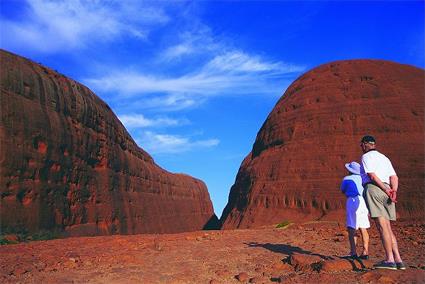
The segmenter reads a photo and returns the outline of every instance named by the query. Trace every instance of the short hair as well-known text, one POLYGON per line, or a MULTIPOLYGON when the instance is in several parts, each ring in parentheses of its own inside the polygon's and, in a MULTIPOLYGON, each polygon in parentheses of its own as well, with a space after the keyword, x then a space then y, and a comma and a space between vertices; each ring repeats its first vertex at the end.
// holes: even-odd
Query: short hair
POLYGON ((373 136, 367 135, 365 136, 361 139, 362 144, 363 143, 375 144, 376 142, 375 138, 373 136))

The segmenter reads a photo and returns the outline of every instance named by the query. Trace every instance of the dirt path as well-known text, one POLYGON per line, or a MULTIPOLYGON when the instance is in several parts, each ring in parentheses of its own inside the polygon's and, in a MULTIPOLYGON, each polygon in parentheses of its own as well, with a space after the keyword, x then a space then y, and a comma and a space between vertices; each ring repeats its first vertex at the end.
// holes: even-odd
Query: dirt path
POLYGON ((358 263, 354 263, 338 258, 348 252, 348 245, 344 225, 330 222, 318 222, 316 223, 293 224, 283 230, 270 227, 248 230, 206 231, 164 235, 141 235, 73 238, 25 243, 0 247, 0 282, 5 283, 239 283, 270 283, 277 282, 300 283, 315 283, 319 281, 327 283, 367 283, 371 282, 392 283, 425 283, 425 224, 400 224, 394 228, 399 241, 402 255, 409 268, 405 271, 372 270, 366 268, 383 259, 383 251, 375 227, 371 231, 371 259, 357 269, 358 263))

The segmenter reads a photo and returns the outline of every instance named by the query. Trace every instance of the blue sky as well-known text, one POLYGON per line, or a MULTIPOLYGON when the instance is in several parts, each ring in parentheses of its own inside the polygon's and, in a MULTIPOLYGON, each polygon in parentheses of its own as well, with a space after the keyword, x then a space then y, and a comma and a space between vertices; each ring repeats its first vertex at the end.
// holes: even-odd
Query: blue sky
POLYGON ((0 47, 39 62, 86 85, 111 106, 140 147, 149 152, 160 166, 171 172, 183 172, 201 179, 207 184, 216 214, 220 216, 242 160, 250 152, 257 133, 267 116, 290 83, 303 73, 316 66, 335 60, 363 58, 384 59, 413 65, 424 68, 424 1, 418 1, 238 1, 121 1, 117 0, 99 1, 52 1, 40 0, 14 1, 0 0, 0 47))

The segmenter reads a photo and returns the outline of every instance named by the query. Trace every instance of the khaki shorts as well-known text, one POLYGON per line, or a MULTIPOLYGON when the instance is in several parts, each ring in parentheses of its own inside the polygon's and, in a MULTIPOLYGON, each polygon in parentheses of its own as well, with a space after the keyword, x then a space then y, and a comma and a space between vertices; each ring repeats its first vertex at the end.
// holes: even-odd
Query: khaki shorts
POLYGON ((394 221, 396 220, 396 216, 395 203, 391 202, 387 194, 374 184, 369 183, 365 187, 364 197, 371 216, 372 218, 383 217, 389 220, 394 221))

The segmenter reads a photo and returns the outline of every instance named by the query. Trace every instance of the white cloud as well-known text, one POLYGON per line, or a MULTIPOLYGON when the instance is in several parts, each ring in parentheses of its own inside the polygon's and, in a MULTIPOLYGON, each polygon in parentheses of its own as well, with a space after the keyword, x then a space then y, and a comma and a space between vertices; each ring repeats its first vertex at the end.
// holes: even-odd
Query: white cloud
POLYGON ((178 42, 170 45, 163 51, 158 54, 159 62, 163 61, 167 61, 178 60, 185 56, 190 56, 203 54, 204 55, 218 51, 222 50, 224 44, 222 43, 213 36, 211 30, 206 26, 198 22, 199 23, 194 23, 190 30, 186 30, 177 34, 178 42))
POLYGON ((138 95, 150 93, 174 93, 197 94, 205 95, 218 94, 230 89, 233 91, 240 88, 239 93, 248 93, 257 92, 265 87, 262 83, 270 77, 281 76, 302 71, 304 67, 293 65, 285 64, 281 62, 268 62, 263 60, 257 56, 252 57, 244 53, 235 51, 235 52, 218 55, 204 65, 201 70, 178 77, 167 77, 155 76, 131 71, 127 72, 121 70, 113 71, 108 75, 97 78, 90 78, 85 80, 89 85, 97 90, 109 92, 115 92, 128 95, 138 95))
POLYGON ((142 72, 117 70, 98 78, 91 78, 84 80, 88 86, 98 92, 107 92, 119 97, 134 98, 143 102, 140 107, 147 108, 158 108, 164 110, 180 110, 201 104, 209 97, 216 96, 258 94, 271 94, 279 97, 290 82, 287 77, 303 70, 302 66, 288 64, 278 61, 268 61, 258 56, 253 56, 243 52, 234 50, 230 52, 226 52, 215 56, 195 71, 179 76, 157 76, 142 72))
POLYGON ((192 95, 181 94, 175 93, 171 93, 173 94, 168 94, 154 97, 150 98, 144 98, 138 102, 134 102, 132 103, 134 107, 144 108, 151 109, 155 109, 160 112, 163 111, 167 112, 172 111, 180 111, 186 109, 193 108, 197 107, 205 102, 205 98, 200 96, 196 98, 192 95))
POLYGON ((129 115, 120 115, 119 118, 126 128, 139 128, 156 127, 179 126, 190 123, 187 119, 180 119, 182 120, 173 119, 166 117, 161 117, 153 119, 146 118, 144 115, 140 114, 133 114, 129 115))
POLYGON ((195 74, 190 74, 179 77, 157 77, 140 73, 117 71, 109 75, 103 77, 92 79, 86 79, 87 84, 97 90, 109 92, 116 92, 130 96, 152 93, 191 93, 204 94, 204 95, 216 93, 222 89, 228 87, 230 78, 219 74, 213 75, 202 72, 195 74))
POLYGON ((180 136, 178 135, 160 134, 149 131, 145 131, 139 139, 135 139, 138 145, 147 151, 152 154, 177 153, 185 152, 194 150, 198 150, 204 148, 209 148, 214 147, 218 145, 220 141, 216 139, 199 140, 193 141, 186 137, 180 136))
POLYGON ((28 10, 24 10, 20 21, 15 21, 0 19, 2 38, 7 39, 2 41, 3 47, 26 47, 43 52, 53 52, 61 50, 70 50, 84 47, 91 43, 111 41, 120 36, 128 35, 139 38, 145 38, 151 29, 158 25, 167 23, 169 19, 161 7, 150 2, 148 5, 140 1, 85 1, 81 0, 67 1, 28 0, 28 10))
POLYGON ((172 60, 173 59, 179 58, 185 55, 190 54, 193 52, 193 46, 187 43, 183 43, 167 48, 163 54, 161 55, 163 60, 168 61, 172 60))
POLYGON ((215 56, 205 67, 206 70, 210 70, 210 72, 220 72, 222 71, 234 73, 239 72, 270 72, 280 74, 298 72, 302 71, 304 68, 300 66, 293 65, 287 64, 280 62, 269 62, 264 60, 258 56, 251 56, 243 52, 234 50, 235 51, 228 52, 215 56))

